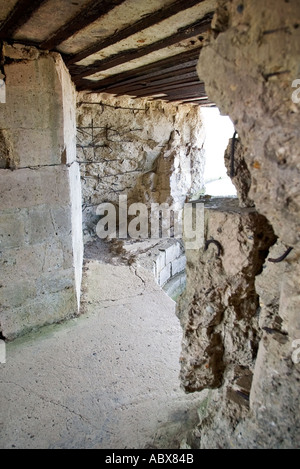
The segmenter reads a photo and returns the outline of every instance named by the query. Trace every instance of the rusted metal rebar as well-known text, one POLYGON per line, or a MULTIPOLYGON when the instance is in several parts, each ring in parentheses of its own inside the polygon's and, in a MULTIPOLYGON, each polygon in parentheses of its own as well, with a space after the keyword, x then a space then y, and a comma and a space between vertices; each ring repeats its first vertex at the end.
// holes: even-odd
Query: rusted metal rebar
POLYGON ((274 263, 279 263, 283 261, 290 253, 293 249, 293 247, 289 247, 283 255, 278 258, 274 259, 275 258, 269 258, 268 261, 274 263))
POLYGON ((212 239, 205 241, 205 245, 204 250, 206 251, 211 243, 216 245, 218 249, 217 256, 220 257, 221 253, 222 255, 223 249, 221 243, 213 239, 212 239))
POLYGON ((235 175, 235 147, 236 137, 238 133, 235 131, 233 135, 232 142, 231 152, 230 169, 230 176, 232 179, 235 175))

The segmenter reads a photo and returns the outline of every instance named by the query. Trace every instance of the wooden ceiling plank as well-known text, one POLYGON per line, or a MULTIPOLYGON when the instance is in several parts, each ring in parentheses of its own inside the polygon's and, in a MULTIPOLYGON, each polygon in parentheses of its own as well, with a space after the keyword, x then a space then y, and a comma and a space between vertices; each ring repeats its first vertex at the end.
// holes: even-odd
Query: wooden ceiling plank
MULTIPOLYGON (((164 87, 164 86, 159 87, 147 88, 144 90, 138 90, 134 92, 127 94, 132 95, 138 97, 145 97, 160 93, 164 93, 165 94, 170 91, 175 90, 179 90, 183 88, 185 89, 187 86, 191 85, 195 85, 199 84, 199 81, 194 81, 190 80, 192 81, 187 81, 183 83, 180 83, 164 87)), ((119 92, 118 95, 120 95, 119 92)))
POLYGON ((188 87, 187 85, 187 87, 181 90, 176 90, 168 92, 166 94, 169 101, 173 101, 186 99, 197 98, 205 97, 206 95, 205 91, 203 88, 199 88, 199 86, 194 86, 188 87))
POLYGON ((127 71, 120 74, 113 75, 98 81, 92 81, 85 79, 80 79, 73 78, 75 83, 84 90, 85 85, 87 89, 94 89, 97 93, 99 89, 103 89, 107 86, 120 84, 121 85, 147 78, 146 74, 158 73, 168 71, 168 67, 178 66, 178 64, 185 66, 186 61, 197 60, 198 62, 200 51, 203 46, 199 46, 198 48, 163 59, 137 68, 133 70, 127 71))
POLYGON ((165 99, 166 99, 170 102, 181 101, 189 99, 188 100, 198 96, 196 95, 198 94, 194 93, 193 94, 185 96, 186 95, 179 94, 176 96, 171 96, 167 95, 165 99))
POLYGON ((101 17, 108 13, 112 10, 117 6, 125 2, 127 0, 93 0, 85 6, 84 6, 82 10, 77 14, 69 21, 60 28, 40 45, 41 49, 47 50, 51 50, 55 49, 58 45, 66 40, 76 33, 95 21, 101 17))
POLYGON ((118 66, 135 59, 138 59, 153 52, 166 48, 183 40, 194 37, 208 30, 211 24, 212 14, 207 14, 203 19, 185 27, 180 29, 174 34, 168 37, 155 42, 146 46, 121 52, 96 62, 89 66, 70 66, 69 68, 72 76, 80 77, 81 78, 118 66))
POLYGON ((141 96, 145 95, 145 96, 149 95, 149 92, 156 91, 160 91, 170 89, 168 90, 174 89, 181 88, 188 84, 192 84, 196 85, 200 83, 198 78, 197 76, 188 79, 163 85, 159 85, 137 89, 133 89, 126 93, 122 92, 124 91, 119 92, 115 91, 109 92, 109 93, 121 95, 124 94, 141 95, 141 96))
POLYGON ((11 39, 16 31, 29 20, 34 13, 46 0, 19 0, 6 19, 0 26, 0 39, 11 39))
MULTIPOLYGON (((198 83, 198 84, 191 85, 187 84, 183 89, 181 89, 179 93, 182 95, 185 94, 189 96, 192 93, 199 93, 199 96, 194 96, 197 97, 203 97, 204 92, 205 94, 205 89, 203 84, 202 83, 198 83)), ((177 95, 178 94, 176 88, 175 90, 168 92, 168 96, 172 96, 176 97, 177 95)))
POLYGON ((197 60, 196 60, 185 63, 182 63, 168 69, 163 72, 161 70, 136 77, 133 78, 124 82, 119 83, 116 85, 115 83, 104 88, 108 90, 118 87, 122 87, 126 88, 138 85, 142 83, 147 83, 151 85, 158 80, 167 79, 179 75, 180 70, 187 72, 196 71, 197 60))
POLYGON ((178 0, 173 3, 150 14, 133 24, 118 31, 113 35, 98 42, 78 53, 67 57, 66 61, 68 65, 78 62, 106 48, 154 25, 178 13, 194 6, 197 4, 201 3, 205 0, 185 0, 183 3, 182 0, 178 0))
POLYGON ((106 88, 105 92, 112 93, 115 91, 118 93, 123 92, 148 89, 150 87, 156 87, 160 85, 171 84, 176 83, 176 81, 180 81, 191 78, 195 78, 199 81, 196 69, 195 67, 191 68, 185 69, 180 73, 166 76, 167 78, 145 82, 142 80, 129 85, 123 86, 114 86, 106 88))

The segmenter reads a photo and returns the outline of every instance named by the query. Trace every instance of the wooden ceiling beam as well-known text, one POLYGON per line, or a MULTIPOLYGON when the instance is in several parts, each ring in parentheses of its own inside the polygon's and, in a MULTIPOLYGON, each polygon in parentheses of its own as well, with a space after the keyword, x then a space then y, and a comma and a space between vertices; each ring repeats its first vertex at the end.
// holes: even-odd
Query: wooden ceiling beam
MULTIPOLYGON (((140 90, 134 91, 127 94, 137 97, 147 97, 152 95, 161 94, 159 93, 167 94, 172 91, 178 91, 176 90, 186 89, 188 86, 197 85, 199 84, 199 79, 198 81, 192 80, 188 80, 184 82, 166 86, 147 88, 144 90, 140 90)), ((120 95, 119 93, 116 94, 120 95)), ((204 92, 204 87, 203 90, 204 92)))
POLYGON ((74 77, 82 78, 123 64, 132 60, 138 59, 144 56, 162 49, 166 48, 179 42, 196 36, 208 30, 211 24, 212 14, 207 14, 203 19, 185 27, 180 29, 174 34, 168 37, 155 42, 146 46, 121 52, 101 60, 95 62, 89 66, 80 66, 72 65, 69 67, 71 75, 74 77))
POLYGON ((108 90, 118 87, 122 87, 126 88, 139 85, 141 84, 145 86, 150 86, 158 80, 168 79, 169 78, 173 78, 181 73, 186 73, 194 71, 196 74, 196 68, 197 60, 189 62, 180 64, 165 70, 164 72, 160 71, 149 73, 141 76, 135 77, 130 80, 116 84, 111 85, 104 88, 108 90))
POLYGON ((184 97, 183 102, 204 102, 208 101, 208 96, 206 95, 204 96, 203 96, 199 98, 198 97, 196 98, 185 98, 184 97))
POLYGON ((94 90, 98 92, 110 86, 123 85, 146 79, 152 76, 159 76, 166 73, 173 72, 176 68, 180 69, 194 65, 196 66, 202 46, 192 50, 176 55, 138 68, 102 79, 98 81, 92 81, 84 79, 77 79, 74 76, 74 82, 79 86, 77 88, 94 90))
POLYGON ((131 25, 124 28, 112 35, 95 43, 95 44, 76 54, 66 57, 66 63, 70 65, 80 61, 91 55, 96 53, 135 34, 140 32, 178 13, 194 6, 204 1, 205 0, 185 0, 184 2, 181 0, 177 0, 177 1, 150 14, 131 25))
POLYGON ((125 2, 127 0, 93 0, 81 9, 82 10, 77 14, 69 21, 60 28, 40 45, 41 49, 47 50, 51 50, 55 49, 58 45, 66 40, 76 33, 112 10, 117 6, 125 2))
POLYGON ((184 101, 189 100, 193 98, 198 96, 197 93, 193 93, 190 95, 184 96, 186 95, 179 94, 175 96, 171 96, 167 95, 164 99, 168 100, 169 102, 184 101))
POLYGON ((191 78, 199 80, 195 67, 191 68, 185 69, 180 73, 176 73, 178 74, 173 73, 173 76, 168 75, 166 78, 158 79, 151 81, 146 82, 142 80, 129 85, 117 86, 112 86, 106 89, 105 92, 112 93, 116 91, 116 93, 126 93, 126 92, 139 90, 143 91, 149 89, 147 88, 156 87, 160 85, 164 85, 176 83, 176 82, 191 78))
POLYGON ((176 90, 165 93, 167 94, 167 99, 170 101, 185 100, 193 98, 200 98, 206 96, 205 90, 203 84, 199 83, 198 85, 188 85, 184 88, 180 90, 176 90))
POLYGON ((0 39, 4 40, 7 39, 7 40, 12 39, 15 32, 30 19, 36 10, 44 3, 46 3, 46 0, 19 0, 14 7, 5 20, 1 23, 0 28, 0 39))

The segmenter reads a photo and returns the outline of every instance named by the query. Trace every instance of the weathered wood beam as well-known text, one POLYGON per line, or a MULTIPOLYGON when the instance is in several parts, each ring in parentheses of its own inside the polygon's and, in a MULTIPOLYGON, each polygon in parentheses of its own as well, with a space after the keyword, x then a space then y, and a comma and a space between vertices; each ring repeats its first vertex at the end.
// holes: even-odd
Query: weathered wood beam
POLYGON ((121 4, 127 0, 93 0, 81 9, 82 10, 77 14, 68 22, 60 28, 40 45, 41 48, 45 50, 51 50, 57 47, 61 43, 66 40, 80 30, 84 28, 102 16, 108 13, 112 10, 117 6, 121 4))
POLYGON ((207 96, 204 96, 200 98, 187 98, 189 99, 184 98, 182 101, 184 103, 193 103, 198 104, 210 102, 207 96))
POLYGON ((89 89, 98 92, 103 91, 110 86, 123 85, 140 81, 147 79, 150 77, 164 75, 177 69, 182 69, 191 66, 196 66, 202 46, 198 47, 198 48, 166 58, 138 68, 102 79, 98 81, 92 81, 84 79, 78 79, 77 81, 75 76, 74 81, 78 88, 79 89, 89 89))
POLYGON ((5 21, 1 23, 0 28, 0 39, 5 40, 11 39, 16 31, 24 24, 29 20, 34 13, 46 0, 19 0, 9 14, 5 21))
POLYGON ((118 31, 113 35, 99 41, 91 46, 80 52, 71 56, 66 57, 66 61, 68 65, 78 62, 89 56, 98 52, 103 49, 123 40, 152 26, 176 14, 203 2, 205 0, 185 0, 184 2, 181 0, 177 0, 177 1, 150 14, 133 24, 118 31))
POLYGON ((175 96, 171 96, 167 95, 164 99, 168 100, 170 102, 180 101, 189 100, 193 98, 198 96, 198 94, 197 93, 193 93, 190 95, 185 95, 179 94, 175 96))
POLYGON ((186 39, 194 37, 208 30, 211 24, 212 14, 208 14, 203 19, 185 27, 180 29, 174 34, 168 37, 155 42, 146 46, 121 52, 101 60, 95 62, 89 66, 81 66, 71 65, 69 68, 72 76, 82 78, 123 64, 132 60, 138 59, 146 55, 168 47, 186 39))
POLYGON ((189 62, 180 64, 173 67, 167 68, 164 72, 160 71, 154 72, 130 79, 116 85, 114 84, 106 87, 107 90, 117 87, 130 87, 138 85, 148 86, 152 86, 152 84, 158 80, 168 79, 169 78, 173 78, 181 73, 186 73, 194 71, 196 72, 196 68, 197 60, 194 60, 189 62))
POLYGON ((112 86, 106 89, 106 92, 112 93, 116 92, 117 93, 125 93, 130 91, 143 90, 147 90, 148 88, 155 87, 162 85, 173 84, 177 82, 181 82, 183 80, 193 78, 199 80, 195 67, 184 69, 179 73, 174 73, 170 77, 169 73, 166 78, 162 78, 151 81, 145 81, 141 80, 132 84, 120 86, 112 86))
MULTIPOLYGON (((195 85, 199 85, 199 80, 193 80, 189 79, 182 83, 178 83, 171 85, 164 86, 158 87, 146 88, 143 90, 139 90, 127 93, 129 95, 131 95, 137 97, 145 97, 157 94, 164 93, 162 94, 167 94, 172 91, 176 91, 178 90, 185 89, 190 86, 195 85)), ((203 86, 203 92, 205 91, 203 86)), ((116 94, 120 95, 120 92, 116 94)))
POLYGON ((206 96, 205 90, 203 84, 199 83, 198 85, 192 85, 190 86, 188 85, 180 91, 176 90, 165 93, 167 94, 167 99, 170 101, 174 101, 186 99, 196 98, 200 98, 206 96))
POLYGON ((178 104, 193 104, 197 106, 210 107, 215 107, 215 104, 207 100, 191 100, 189 101, 182 101, 178 104))

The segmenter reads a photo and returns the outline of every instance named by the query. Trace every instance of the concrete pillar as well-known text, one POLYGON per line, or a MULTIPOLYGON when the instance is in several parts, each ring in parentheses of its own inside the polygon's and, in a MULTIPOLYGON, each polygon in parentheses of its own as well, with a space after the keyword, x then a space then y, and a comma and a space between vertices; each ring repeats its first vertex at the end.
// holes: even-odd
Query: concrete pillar
POLYGON ((76 162, 76 126, 75 119, 76 103, 75 90, 60 55, 55 53, 41 53, 34 48, 15 45, 4 46, 6 94, 6 103, 0 104, 0 330, 5 338, 11 339, 32 329, 70 317, 78 313, 80 293, 83 252, 81 212, 81 192, 79 168, 76 162))

